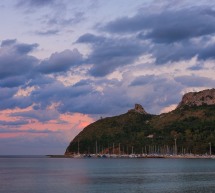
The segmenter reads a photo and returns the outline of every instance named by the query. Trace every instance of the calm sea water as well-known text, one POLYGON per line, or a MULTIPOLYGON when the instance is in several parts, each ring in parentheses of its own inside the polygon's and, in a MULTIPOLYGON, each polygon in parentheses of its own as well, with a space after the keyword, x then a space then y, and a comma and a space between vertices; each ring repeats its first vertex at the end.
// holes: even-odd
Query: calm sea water
POLYGON ((65 159, 63 158, 59 159, 40 157, 29 158, 25 157, 19 158, 4 158, 0 157, 0 193, 157 193, 189 193, 215 193, 215 160, 205 159, 65 159))

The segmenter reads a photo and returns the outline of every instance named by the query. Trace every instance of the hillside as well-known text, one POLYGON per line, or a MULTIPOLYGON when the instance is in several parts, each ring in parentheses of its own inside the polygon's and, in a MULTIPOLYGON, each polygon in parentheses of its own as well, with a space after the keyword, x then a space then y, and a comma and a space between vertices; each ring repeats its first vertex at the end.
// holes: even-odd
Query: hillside
POLYGON ((87 126, 80 134, 75 137, 66 150, 65 154, 72 154, 78 152, 78 145, 80 153, 96 153, 96 143, 97 145, 97 152, 115 153, 119 150, 124 153, 129 153, 133 152, 138 153, 144 152, 145 153, 176 153, 193 153, 204 154, 209 152, 209 142, 212 146, 212 152, 215 148, 215 109, 214 98, 215 89, 198 92, 200 93, 185 94, 183 97, 181 102, 176 109, 168 113, 157 115, 152 115, 145 112, 141 105, 135 105, 134 109, 130 110, 126 113, 118 116, 101 119, 87 126), (191 95, 195 96, 195 100, 191 97, 191 95), (189 96, 188 98, 184 96, 189 96))

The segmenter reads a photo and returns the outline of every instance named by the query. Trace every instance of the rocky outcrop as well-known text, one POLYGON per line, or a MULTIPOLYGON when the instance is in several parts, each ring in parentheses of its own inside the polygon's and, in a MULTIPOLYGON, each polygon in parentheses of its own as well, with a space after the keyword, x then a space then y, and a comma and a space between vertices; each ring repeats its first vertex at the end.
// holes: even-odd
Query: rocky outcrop
POLYGON ((134 109, 129 110, 128 112, 136 112, 142 114, 148 114, 140 104, 135 104, 135 105, 134 109))
POLYGON ((179 104, 177 108, 180 108, 184 106, 193 106, 210 105, 215 105, 215 89, 208 89, 198 92, 191 92, 186 94, 182 97, 182 101, 179 104))

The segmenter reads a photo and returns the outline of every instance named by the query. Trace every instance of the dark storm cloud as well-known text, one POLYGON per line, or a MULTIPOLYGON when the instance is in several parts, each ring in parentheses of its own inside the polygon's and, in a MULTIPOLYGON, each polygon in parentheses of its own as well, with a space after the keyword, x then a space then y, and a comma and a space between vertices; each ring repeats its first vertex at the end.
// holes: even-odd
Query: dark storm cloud
MULTIPOLYGON (((116 110, 119 106, 122 107, 126 107, 130 104, 127 96, 122 94, 123 93, 118 87, 114 85, 113 81, 110 81, 110 85, 108 87, 109 81, 105 80, 98 83, 94 81, 84 80, 72 86, 65 86, 59 82, 54 82, 54 83, 42 86, 31 93, 31 99, 34 103, 34 109, 39 110, 44 109, 44 113, 48 106, 54 104, 58 104, 57 108, 58 112, 63 113, 71 112, 72 113, 77 112, 81 113, 94 114, 99 114, 104 113, 102 114, 113 112, 114 114, 116 110), (106 85, 105 90, 102 92, 97 91, 96 88, 98 84, 102 84, 106 85)), ((14 114, 14 116, 18 116, 18 115, 27 117, 29 113, 26 115, 22 114, 14 114)), ((40 119, 42 122, 43 115, 40 119)))
POLYGON ((198 63, 188 68, 188 70, 195 71, 203 70, 204 68, 203 64, 202 67, 200 62, 200 64, 198 63))
POLYGON ((33 119, 39 120, 37 121, 41 122, 46 122, 51 120, 55 120, 59 118, 59 113, 55 111, 48 110, 46 111, 42 110, 39 110, 35 111, 29 111, 14 113, 13 113, 9 116, 19 117, 23 117, 33 119))
POLYGON ((21 54, 29 54, 27 53, 31 52, 39 46, 39 45, 35 43, 33 44, 28 44, 16 42, 18 41, 15 39, 9 39, 7 40, 3 40, 1 43, 0 49, 1 47, 1 49, 5 49, 6 48, 12 50, 10 51, 16 53, 21 54))
POLYGON ((215 44, 211 44, 213 45, 210 45, 201 50, 201 51, 198 56, 198 58, 202 60, 211 59, 215 59, 215 44))
POLYGON ((160 44, 154 45, 152 49, 151 48, 151 52, 155 59, 156 64, 164 64, 170 62, 175 62, 184 60, 188 60, 192 58, 193 57, 198 55, 201 49, 201 48, 195 45, 194 45, 190 42, 181 42, 176 45, 174 44, 160 44))
POLYGON ((68 112, 78 112, 86 114, 116 114, 117 110, 119 113, 119 111, 123 113, 125 109, 125 107, 127 111, 129 104, 130 106, 131 102, 126 94, 123 95, 124 91, 121 89, 115 87, 113 88, 108 88, 103 91, 103 93, 94 91, 95 92, 87 93, 88 94, 77 96, 79 97, 68 98, 59 106, 58 110, 63 113, 68 112))
POLYGON ((52 102, 59 104, 57 108, 60 113, 65 113, 69 112, 73 113, 76 112, 90 114, 95 114, 116 113, 116 109, 120 107, 123 113, 126 106, 126 110, 127 110, 129 102, 127 94, 126 96, 121 93, 127 92, 119 89, 120 84, 116 81, 110 80, 111 81, 105 80, 91 80, 86 79, 80 81, 74 85, 66 87, 60 84, 56 85, 49 85, 49 87, 38 90, 32 93, 32 98, 33 96, 35 102, 39 105, 39 109, 46 108, 49 103, 52 102), (97 91, 96 88, 99 84, 100 86, 104 85, 105 89, 101 92, 97 91))
POLYGON ((49 134, 56 133, 60 133, 60 131, 55 131, 47 129, 41 130, 31 129, 29 129, 22 132, 34 133, 38 133, 47 134, 45 133, 49 134))
POLYGON ((142 93, 142 103, 146 109, 150 109, 150 111, 156 114, 158 114, 161 109, 172 104, 178 104, 181 98, 181 94, 180 94, 184 87, 184 86, 179 83, 173 79, 161 75, 144 75, 146 76, 141 76, 137 77, 132 81, 130 85, 131 89, 135 88, 139 90, 146 88, 148 88, 146 93, 142 93))
POLYGON ((1 88, 0 86, 0 97, 1 103, 0 104, 4 102, 3 101, 4 99, 8 99, 12 97, 13 95, 17 93, 18 89, 19 88, 5 88, 7 87, 1 88))
MULTIPOLYGON (((85 14, 82 12, 78 12, 68 17, 63 17, 58 15, 50 16, 49 17, 44 19, 45 23, 47 23, 48 26, 59 26, 57 27, 62 26, 69 26, 80 23, 81 22, 84 20, 85 20, 85 14)), ((63 11, 62 9, 61 11, 63 11)))
POLYGON ((38 67, 38 69, 37 70, 42 73, 47 74, 53 73, 64 72, 68 70, 73 66, 75 66, 81 63, 83 59, 82 56, 77 49, 73 49, 75 50, 66 50, 62 52, 52 54, 49 59, 45 60, 42 61, 38 67))
POLYGON ((177 83, 177 82, 166 79, 166 80, 161 81, 156 83, 156 82, 152 84, 151 85, 153 89, 148 92, 146 97, 144 101, 146 108, 150 109, 150 111, 156 114, 159 114, 162 109, 173 104, 177 104, 180 102, 181 98, 181 93, 184 87, 177 83))
POLYGON ((103 26, 103 30, 105 30, 111 33, 139 33, 139 38, 144 39, 150 39, 156 43, 171 43, 183 40, 207 35, 214 34, 215 30, 215 26, 211 24, 215 23, 215 14, 214 16, 215 11, 211 8, 199 7, 193 7, 188 9, 174 10, 168 10, 164 12, 158 13, 146 13, 138 14, 132 17, 126 17, 118 19, 112 21, 107 24, 103 26))
MULTIPOLYGON (((86 86, 81 88, 79 86, 73 87, 66 87, 53 77, 46 76, 46 74, 60 73, 64 73, 74 66, 80 65, 83 61, 82 55, 78 51, 77 49, 72 50, 66 50, 62 52, 52 54, 48 59, 39 61, 38 59, 32 56, 29 56, 29 54, 34 48, 36 44, 23 44, 19 43, 15 40, 5 40, 7 41, 2 41, 0 49, 0 100, 1 98, 0 109, 2 110, 6 109, 23 108, 21 109, 28 107, 32 105, 34 109, 44 109, 48 106, 56 102, 64 103, 64 99, 66 100, 70 97, 77 97, 83 94, 91 93, 92 89, 86 86), (16 95, 21 87, 25 91, 29 87, 33 87, 38 89, 30 93, 26 96, 16 95)), ((49 115, 49 114, 40 117, 34 114, 28 112, 28 114, 42 121, 48 120, 52 116, 56 119, 56 114, 49 115)))
POLYGON ((35 57, 27 55, 37 47, 37 44, 27 44, 19 43, 15 40, 6 40, 2 41, 0 49, 0 96, 1 100, 0 107, 1 110, 6 109, 12 109, 17 107, 21 108, 25 108, 33 104, 29 97, 21 97, 15 96, 19 89, 19 88, 25 88, 26 84, 30 79, 34 77, 33 70, 38 61, 35 57))
POLYGON ((2 42, 0 49, 0 79, 8 78, 9 77, 25 75, 28 73, 30 73, 38 61, 35 57, 31 56, 28 55, 28 53, 34 50, 38 45, 36 44, 22 44, 18 43, 14 40, 7 40, 2 42))
POLYGON ((105 76, 115 71, 119 67, 125 66, 133 63, 138 60, 141 55, 150 54, 155 60, 155 64, 163 64, 180 61, 189 60, 194 57, 197 56, 199 60, 215 59, 215 46, 210 44, 215 31, 215 26, 211 24, 215 23, 215 12, 213 9, 206 7, 192 7, 192 8, 173 10, 168 10, 158 13, 148 12, 140 13, 132 17, 126 17, 120 18, 103 25, 100 29, 101 29, 113 36, 99 36, 88 33, 80 36, 76 43, 83 43, 91 45, 92 50, 86 62, 92 64, 92 67, 89 71, 90 75, 97 77, 105 76), (198 38, 198 40, 194 42, 194 38, 198 38), (128 39, 127 35, 131 36, 128 39), (148 43, 150 39, 151 44, 148 43))
POLYGON ((92 76, 99 77, 101 77, 111 73, 117 69, 119 67, 127 65, 132 63, 136 61, 146 49, 146 47, 138 41, 134 39, 130 38, 107 38, 90 34, 84 34, 84 35, 80 37, 77 41, 77 43, 87 43, 91 45, 92 47, 92 51, 88 58, 87 62, 94 65, 93 66, 89 72, 92 76))
POLYGON ((215 80, 210 79, 210 78, 198 76, 194 76, 195 75, 191 76, 180 76, 175 78, 175 80, 183 85, 191 87, 206 87, 204 86, 208 87, 208 86, 210 87, 214 87, 215 83, 215 80))
MULTIPOLYGON (((198 43, 194 43, 191 41, 183 41, 179 42, 176 44, 155 44, 151 50, 150 51, 153 56, 154 56, 156 64, 164 64, 170 62, 174 62, 188 60, 192 58, 193 57, 197 56, 197 59, 200 61, 211 59, 215 59, 215 43, 207 45, 212 39, 205 42, 201 41, 198 43)), ((199 63, 198 65, 192 66, 194 67, 189 69, 193 70, 198 70, 202 68, 199 63)))
POLYGON ((0 133, 24 133, 39 134, 47 134, 45 133, 49 134, 56 133, 60 133, 60 131, 54 131, 46 129, 44 130, 26 129, 28 130, 14 129, 8 129, 0 128, 0 133))
POLYGON ((131 82, 130 86, 141 86, 151 83, 155 78, 155 76, 153 75, 147 75, 143 76, 140 76, 136 78, 131 82))
POLYGON ((9 77, 13 76, 22 75, 29 73, 30 73, 31 69, 32 71, 34 64, 38 61, 33 57, 29 56, 25 56, 13 55, 11 53, 11 56, 6 56, 0 57, 0 79, 9 77))
MULTIPOLYGON (((149 47, 141 54, 151 54, 154 59, 156 64, 163 64, 180 61, 189 60, 196 55, 199 60, 215 59, 215 46, 212 44, 215 33, 215 16, 215 11, 210 7, 199 7, 195 7, 185 8, 181 7, 180 9, 167 9, 164 11, 159 12, 147 11, 143 11, 131 17, 122 17, 105 24, 98 25, 97 29, 107 32, 111 35, 125 37, 128 35, 134 39, 133 43, 138 42, 149 47), (151 42, 150 46, 146 45, 146 42, 151 42)), ((80 42, 90 43, 95 42, 101 42, 101 38, 99 39, 91 35, 87 34, 84 36, 80 37, 80 42)), ((118 41, 115 37, 115 45, 118 41)), ((97 51, 95 45, 93 51, 97 51)), ((95 72, 93 68, 91 72, 95 72)), ((109 71, 112 71, 111 67, 109 71)), ((107 72, 103 74, 109 73, 107 72)))
POLYGON ((36 76, 31 79, 30 80, 27 85, 30 86, 37 86, 42 87, 46 85, 52 84, 53 83, 57 81, 55 79, 51 77, 45 76, 42 74, 36 74, 36 76))
POLYGON ((96 44, 102 43, 106 41, 106 38, 102 36, 98 36, 88 33, 87 33, 79 37, 79 39, 75 42, 79 43, 83 43, 96 44))
POLYGON ((28 53, 33 51, 34 49, 38 47, 38 44, 17 44, 14 48, 17 50, 15 51, 21 54, 28 54, 28 53))
MULTIPOLYGON (((172 93, 180 93, 182 87, 180 83, 175 81, 171 81, 165 78, 153 76, 153 75, 138 77, 130 84, 130 89, 135 89, 144 85, 149 86, 152 90, 132 98, 128 93, 128 87, 122 85, 126 81, 130 81, 125 78, 121 81, 113 80, 107 80, 105 77, 92 80, 87 78, 81 80, 73 86, 65 86, 53 77, 48 75, 58 73, 65 73, 73 67, 77 67, 77 65, 83 63, 82 55, 76 50, 67 50, 62 52, 52 54, 47 60, 43 60, 39 63, 35 57, 35 63, 29 62, 30 70, 24 72, 20 75, 13 74, 2 79, 0 83, 2 92, 5 93, 0 104, 0 110, 6 109, 23 108, 32 106, 34 110, 20 113, 13 114, 13 116, 23 117, 27 119, 36 119, 41 122, 45 122, 58 119, 59 113, 76 112, 90 114, 112 114, 125 113, 127 109, 132 108, 135 102, 139 102, 152 112, 155 112, 162 107, 169 104, 176 103, 180 94, 176 96, 172 93), (18 90, 16 85, 24 89, 28 86, 35 86, 35 89, 27 96, 14 96, 18 90), (47 108, 52 104, 57 104, 56 110, 59 112, 48 111, 47 108), (15 85, 16 79, 18 83, 15 85), (155 106, 154 110, 151 106, 155 106)), ((94 76, 105 75, 116 70, 118 68, 135 62, 139 57, 146 50, 146 46, 132 38, 109 38, 102 36, 97 36, 90 34, 86 34, 78 39, 77 43, 87 43, 92 47, 92 51, 89 56, 86 62, 93 65, 90 72, 94 76), (94 75, 92 70, 96 70, 94 75)), ((17 43, 5 43, 4 49, 2 48, 5 53, 2 55, 6 55, 7 51, 13 50, 14 56, 21 57, 24 61, 28 59, 28 52, 17 52, 14 48, 17 43)), ((13 63, 20 61, 16 59, 13 63)))
POLYGON ((1 121, 0 119, 0 126, 12 126, 25 125, 29 123, 30 122, 22 120, 14 121, 1 121))
MULTIPOLYGON (((41 109, 45 109, 45 108, 53 103, 58 103, 58 102, 62 103, 59 105, 65 105, 66 101, 69 100, 74 100, 74 98, 83 96, 87 96, 91 94, 92 94, 93 90, 91 86, 90 85, 80 86, 65 86, 61 83, 56 81, 55 83, 48 85, 45 86, 32 92, 32 93, 31 97, 34 102, 39 105, 41 109)), ((72 107, 73 106, 69 107, 72 108, 72 107)))
POLYGON ((19 0, 17 4, 17 6, 24 6, 35 7, 39 7, 46 6, 52 4, 56 2, 56 0, 19 0))
POLYGON ((84 79, 78 82, 73 85, 74 87, 78 87, 88 85, 92 83, 93 83, 93 81, 89 79, 84 79))
POLYGON ((193 42, 189 40, 187 41, 183 41, 179 42, 176 44, 154 44, 150 51, 149 51, 153 56, 155 58, 156 64, 164 64, 170 62, 176 62, 181 61, 188 60, 196 56, 199 61, 199 64, 192 67, 190 70, 198 70, 203 68, 199 65, 201 65, 201 61, 210 60, 210 59, 214 60, 215 58, 215 44, 213 43, 213 39, 211 38, 206 41, 202 40, 196 43, 193 42))
POLYGON ((36 31, 35 33, 36 35, 45 36, 56 35, 61 31, 57 30, 49 30, 45 31, 36 31))
POLYGON ((16 39, 9 39, 7 40, 3 40, 1 43, 1 47, 13 45, 16 43, 16 39))
POLYGON ((25 84, 26 80, 25 77, 19 76, 13 76, 15 77, 10 77, 0 80, 0 87, 6 87, 11 88, 20 86, 25 84))
POLYGON ((10 97, 12 98, 3 99, 5 100, 1 101, 0 106, 0 110, 10 109, 19 108, 24 109, 32 105, 33 104, 30 98, 28 97, 10 97))

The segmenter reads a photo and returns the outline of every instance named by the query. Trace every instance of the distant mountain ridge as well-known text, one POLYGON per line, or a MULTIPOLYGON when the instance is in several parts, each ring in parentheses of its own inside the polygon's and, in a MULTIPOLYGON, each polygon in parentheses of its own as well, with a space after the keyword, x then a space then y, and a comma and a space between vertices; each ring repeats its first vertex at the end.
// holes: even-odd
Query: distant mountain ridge
POLYGON ((176 109, 168 113, 164 113, 160 115, 152 115, 147 113, 141 105, 136 104, 134 108, 130 110, 126 113, 118 116, 103 118, 85 127, 71 142, 67 148, 65 153, 66 155, 73 154, 78 152, 83 153, 96 153, 95 144, 96 142, 97 151, 102 152, 111 153, 119 151, 119 147, 121 147, 121 152, 126 153, 131 153, 131 151, 135 151, 137 153, 145 152, 146 153, 175 153, 176 150, 175 145, 177 139, 177 153, 195 153, 202 154, 209 153, 209 143, 212 148, 212 152, 215 152, 215 89, 209 89, 198 92, 194 92, 188 93, 183 96, 181 101, 176 109))

